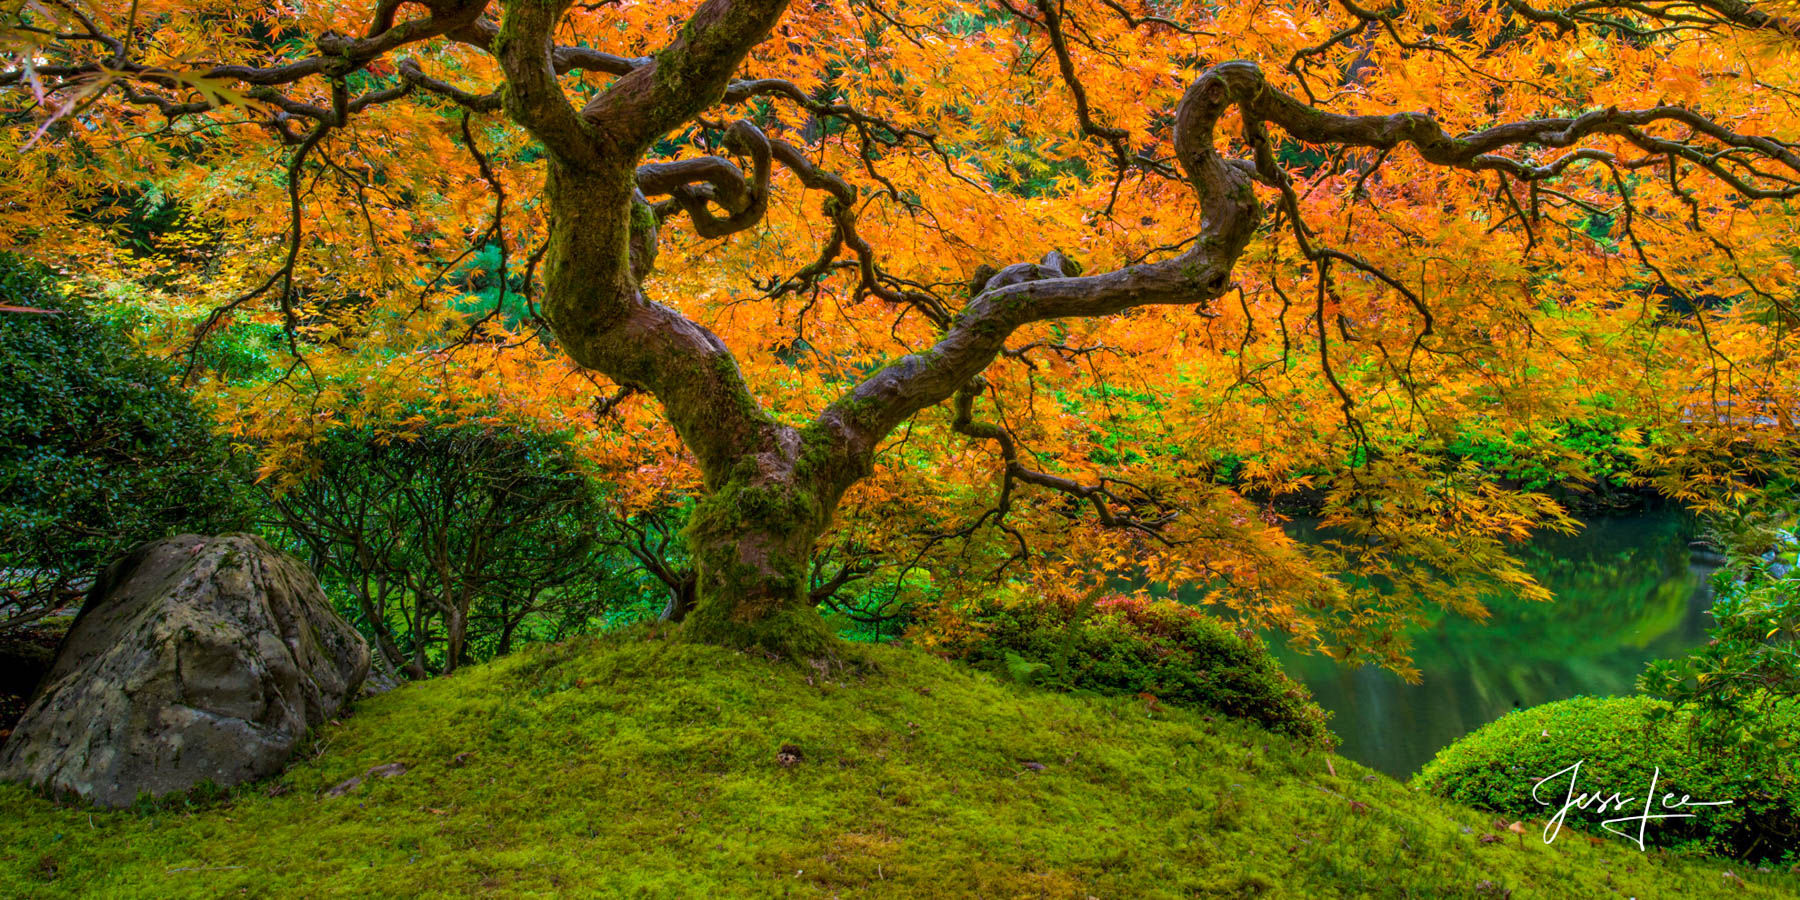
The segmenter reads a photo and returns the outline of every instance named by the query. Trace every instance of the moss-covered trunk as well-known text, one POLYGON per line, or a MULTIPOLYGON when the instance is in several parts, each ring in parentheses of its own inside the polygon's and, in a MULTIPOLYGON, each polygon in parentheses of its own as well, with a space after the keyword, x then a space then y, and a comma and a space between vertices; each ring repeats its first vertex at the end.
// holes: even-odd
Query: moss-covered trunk
MULTIPOLYGON (((1253 235, 1261 207, 1245 160, 1226 160, 1218 151, 1214 126, 1230 107, 1256 108, 1264 120, 1343 143, 1352 126, 1295 117, 1305 105, 1267 88, 1253 62, 1222 63, 1191 84, 1176 110, 1173 149, 1199 200, 1201 238, 1177 257, 1097 275, 1073 278, 1063 264, 1009 267, 1017 277, 985 279, 980 290, 954 317, 929 293, 899 289, 872 268, 873 254, 862 248, 857 293, 914 306, 943 330, 932 346, 886 364, 800 429, 779 422, 748 387, 729 347, 705 325, 645 295, 665 217, 684 211, 697 234, 714 239, 754 226, 766 212, 772 162, 792 170, 805 187, 829 192, 839 239, 831 254, 852 241, 854 185, 816 167, 799 148, 771 139, 748 119, 728 126, 728 145, 751 157, 751 174, 719 155, 645 164, 646 152, 726 98, 745 58, 777 25, 790 0, 702 0, 674 40, 615 78, 576 109, 556 76, 568 63, 554 41, 567 1, 507 3, 491 49, 504 72, 503 109, 541 144, 549 157, 544 194, 550 228, 542 259, 544 318, 571 359, 621 386, 654 397, 704 475, 707 495, 695 512, 687 540, 699 571, 693 606, 681 628, 697 640, 803 656, 829 653, 834 647, 807 594, 810 555, 842 491, 869 475, 877 446, 908 418, 963 391, 1001 354, 1008 336, 1029 323, 1110 315, 1143 305, 1204 304, 1229 290, 1231 270, 1253 235)), ((1480 144, 1426 133, 1426 119, 1360 119, 1350 144, 1386 148, 1405 138, 1448 164, 1463 165, 1480 144)), ((1096 491, 1042 475, 1038 483, 1086 496, 1096 491)), ((685 596, 678 585, 668 616, 679 617, 685 596)))
MULTIPOLYGON (((504 108, 544 145, 550 157, 544 192, 551 226, 542 261, 544 318, 571 359, 622 386, 654 396, 703 474, 706 493, 691 517, 685 537, 698 574, 691 593, 677 584, 667 613, 688 639, 800 658, 835 657, 836 643, 815 610, 808 590, 811 554, 843 489, 866 472, 874 441, 854 439, 843 427, 813 429, 811 439, 775 419, 750 390, 729 348, 705 326, 643 294, 644 280, 654 269, 660 221, 640 187, 664 194, 718 177, 732 182, 705 194, 731 214, 718 228, 745 228, 762 214, 752 186, 727 159, 675 167, 639 164, 653 142, 718 99, 747 52, 773 25, 788 0, 704 0, 679 39, 642 66, 620 77, 578 112, 568 107, 544 50, 555 20, 555 3, 508 6, 496 45, 508 78, 504 108)), ((745 121, 733 131, 759 161, 754 184, 766 195, 770 147, 762 133, 745 121)))
POLYGON ((683 622, 683 633, 695 640, 743 648, 755 648, 789 658, 819 658, 833 655, 833 639, 817 612, 809 592, 810 561, 814 543, 826 524, 827 512, 811 490, 790 480, 739 476, 713 491, 697 505, 685 534, 699 573, 695 603, 683 622))
POLYGON ((832 656, 832 641, 806 591, 814 542, 824 530, 840 486, 817 461, 802 459, 805 442, 794 428, 777 422, 750 393, 728 348, 710 331, 642 295, 637 282, 654 258, 655 219, 641 197, 633 199, 630 172, 596 172, 556 163, 548 183, 554 236, 545 256, 545 313, 560 343, 577 362, 656 397, 704 474, 706 494, 691 517, 686 537, 698 574, 690 599, 678 585, 668 613, 690 639, 742 648, 753 647, 790 658, 832 656))

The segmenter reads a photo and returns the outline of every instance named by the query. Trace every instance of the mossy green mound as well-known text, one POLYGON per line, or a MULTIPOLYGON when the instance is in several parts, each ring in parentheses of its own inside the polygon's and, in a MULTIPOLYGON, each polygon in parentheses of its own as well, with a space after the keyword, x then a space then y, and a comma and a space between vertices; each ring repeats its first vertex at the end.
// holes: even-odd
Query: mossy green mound
MULTIPOLYGON (((1785 865, 1800 857, 1800 756, 1793 754, 1734 752, 1699 742, 1689 733, 1690 717, 1686 711, 1668 715, 1669 704, 1656 698, 1634 697, 1577 697, 1512 712, 1444 748, 1411 780, 1414 787, 1455 801, 1513 816, 1547 817, 1584 792, 1607 797, 1617 791, 1641 799, 1655 780, 1656 813, 1688 816, 1657 821, 1643 829, 1646 844, 1763 860, 1785 865), (1729 805, 1697 808, 1663 805, 1664 794, 1729 805), (1576 781, 1575 795, 1569 795, 1570 778, 1576 781)), ((1569 810, 1566 826, 1599 833, 1606 820, 1639 814, 1638 803, 1623 811, 1599 801, 1569 810)), ((1634 834, 1638 823, 1624 822, 1612 827, 1634 834)), ((1797 726, 1781 710, 1782 725, 1791 730, 1797 726)))
POLYGON ((1411 792, 1396 782, 1249 725, 1129 699, 1068 696, 1019 686, 911 650, 870 648, 862 671, 822 672, 710 647, 643 638, 586 640, 525 653, 360 703, 355 715, 319 734, 312 753, 276 784, 252 787, 203 804, 111 813, 57 805, 16 786, 0 788, 0 880, 8 897, 408 896, 1102 898, 1250 897, 1608 897, 1669 898, 1793 896, 1800 879, 1583 840, 1480 839, 1493 831, 1491 816, 1411 792), (329 788, 393 762, 409 767, 394 778, 377 772, 338 797, 329 788), (785 745, 799 749, 792 766, 777 760, 785 745))

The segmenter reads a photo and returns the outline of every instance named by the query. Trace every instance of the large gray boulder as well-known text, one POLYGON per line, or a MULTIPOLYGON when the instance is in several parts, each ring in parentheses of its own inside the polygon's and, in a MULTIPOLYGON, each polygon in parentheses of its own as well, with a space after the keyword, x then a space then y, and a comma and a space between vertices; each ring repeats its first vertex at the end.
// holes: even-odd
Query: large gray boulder
POLYGON ((328 720, 356 693, 370 667, 370 651, 361 637, 330 608, 315 577, 303 566, 253 535, 234 534, 217 537, 182 535, 142 545, 109 567, 96 583, 35 698, 0 753, 0 778, 73 793, 105 806, 129 805, 141 793, 157 795, 188 790, 205 781, 228 786, 278 773, 307 730, 328 720))

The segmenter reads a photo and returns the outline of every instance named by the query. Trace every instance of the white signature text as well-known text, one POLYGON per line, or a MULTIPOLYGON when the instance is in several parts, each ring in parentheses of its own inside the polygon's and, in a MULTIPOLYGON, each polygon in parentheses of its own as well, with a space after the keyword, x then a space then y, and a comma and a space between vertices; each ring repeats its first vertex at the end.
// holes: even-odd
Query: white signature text
POLYGON ((1542 806, 1555 806, 1558 802, 1539 795, 1549 782, 1566 776, 1567 783, 1559 810, 1547 821, 1544 831, 1545 844, 1553 843, 1571 809, 1601 814, 1622 812, 1630 808, 1637 814, 1601 820, 1601 828, 1637 843, 1641 852, 1645 848, 1644 838, 1649 822, 1669 819, 1694 818, 1694 813, 1669 811, 1689 808, 1729 805, 1734 801, 1695 801, 1685 794, 1678 796, 1671 792, 1664 792, 1658 805, 1656 798, 1656 788, 1660 775, 1660 767, 1655 769, 1640 808, 1638 798, 1616 791, 1610 794, 1598 792, 1578 792, 1578 783, 1582 761, 1577 762, 1538 781, 1532 788, 1531 798, 1542 806), (1614 826, 1636 824, 1635 832, 1614 826))

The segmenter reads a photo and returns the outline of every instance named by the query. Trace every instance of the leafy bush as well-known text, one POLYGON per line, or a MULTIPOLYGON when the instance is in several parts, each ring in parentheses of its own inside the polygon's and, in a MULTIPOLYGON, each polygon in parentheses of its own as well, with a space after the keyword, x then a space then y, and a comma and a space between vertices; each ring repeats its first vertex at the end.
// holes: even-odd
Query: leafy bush
POLYGON ((1254 633, 1234 631, 1200 612, 1171 602, 1114 597, 1076 604, 990 600, 968 611, 973 624, 936 644, 978 666, 1008 674, 1015 679, 1053 690, 1118 695, 1147 695, 1157 701, 1249 720, 1327 749, 1336 743, 1325 724, 1326 715, 1302 685, 1287 676, 1254 633))
POLYGON ((54 312, 0 312, 0 632, 24 625, 74 600, 101 565, 137 543, 180 532, 217 532, 241 526, 245 516, 244 475, 206 419, 171 381, 173 368, 140 352, 120 328, 95 318, 80 302, 59 297, 44 272, 0 254, 0 303, 54 312))
POLYGON ((1795 572, 1796 526, 1792 484, 1769 484, 1753 503, 1724 515, 1715 515, 1709 523, 1710 542, 1727 550, 1729 564, 1715 573, 1710 638, 1683 657, 1652 662, 1639 679, 1640 690, 1673 703, 1690 722, 1691 739, 1713 754, 1768 769, 1800 756, 1800 573, 1795 572))
POLYGON ((1721 569, 1711 613, 1716 623, 1709 631, 1709 640, 1684 657, 1650 663, 1639 682, 1641 690, 1682 706, 1693 714, 1700 738, 1723 752, 1738 754, 1793 754, 1800 743, 1800 580, 1757 577, 1749 581, 1734 581, 1721 569))
MULTIPOLYGON (((1670 713, 1667 702, 1647 697, 1603 698, 1578 697, 1511 713, 1446 747, 1413 778, 1413 785, 1445 798, 1523 819, 1547 820, 1562 808, 1568 793, 1568 776, 1550 777, 1580 762, 1576 793, 1597 791, 1608 797, 1616 791, 1637 799, 1622 811, 1570 810, 1564 825, 1601 833, 1602 820, 1642 814, 1645 792, 1656 777, 1657 812, 1687 812, 1694 816, 1650 822, 1644 843, 1676 849, 1762 859, 1778 859, 1800 847, 1800 761, 1793 756, 1745 756, 1714 752, 1695 739, 1687 712, 1670 713), (1676 810, 1660 808, 1665 793, 1699 802, 1730 801, 1729 805, 1676 810)), ((1635 821, 1614 826, 1636 835, 1635 821)))
POLYGON ((271 490, 270 505, 279 516, 269 527, 301 549, 330 592, 345 603, 345 612, 390 664, 415 678, 506 653, 522 642, 559 639, 598 628, 624 606, 642 598, 631 558, 600 540, 605 514, 598 489, 581 471, 566 439, 515 425, 490 425, 419 416, 406 424, 334 429, 310 453, 314 467, 296 482, 271 490))

